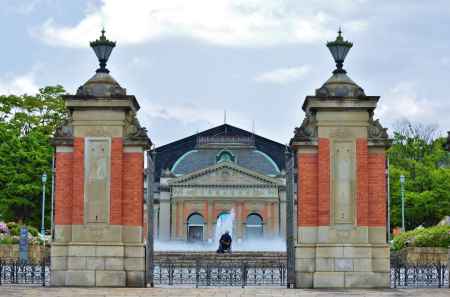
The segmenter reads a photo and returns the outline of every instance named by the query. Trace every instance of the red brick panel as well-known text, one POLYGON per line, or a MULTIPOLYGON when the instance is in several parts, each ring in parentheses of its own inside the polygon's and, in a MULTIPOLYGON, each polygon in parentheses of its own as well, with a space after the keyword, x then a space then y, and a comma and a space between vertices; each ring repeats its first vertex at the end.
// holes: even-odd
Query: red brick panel
POLYGON ((84 138, 74 138, 73 149, 73 189, 72 220, 72 224, 83 224, 84 202, 84 138))
POLYGON ((64 153, 58 152, 55 159, 56 167, 55 190, 55 224, 60 225, 72 224, 72 193, 73 189, 72 184, 73 152, 68 153, 64 153))
POLYGON ((317 226, 318 220, 318 187, 317 189, 318 181, 318 154, 301 154, 298 155, 298 174, 299 178, 298 189, 299 196, 298 197, 298 204, 297 211, 298 219, 297 217, 298 226, 317 226))
POLYGON ((368 155, 368 174, 369 186, 368 184, 369 192, 369 213, 370 215, 368 221, 369 226, 386 226, 386 199, 387 195, 386 191, 385 164, 385 157, 384 153, 374 153, 368 155))
POLYGON ((368 209, 369 204, 368 187, 368 146, 367 139, 359 138, 356 143, 356 156, 357 166, 356 170, 357 188, 357 226, 368 226, 369 207, 368 209))
POLYGON ((326 226, 330 224, 330 143, 329 139, 321 138, 319 139, 318 156, 318 226, 326 226))
POLYGON ((123 180, 122 203, 122 224, 132 226, 143 226, 143 211, 142 213, 143 204, 144 163, 144 153, 123 153, 123 180))
POLYGON ((110 193, 110 224, 114 224, 118 225, 122 224, 122 178, 123 170, 122 166, 123 160, 123 138, 112 138, 111 147, 111 170, 110 193))

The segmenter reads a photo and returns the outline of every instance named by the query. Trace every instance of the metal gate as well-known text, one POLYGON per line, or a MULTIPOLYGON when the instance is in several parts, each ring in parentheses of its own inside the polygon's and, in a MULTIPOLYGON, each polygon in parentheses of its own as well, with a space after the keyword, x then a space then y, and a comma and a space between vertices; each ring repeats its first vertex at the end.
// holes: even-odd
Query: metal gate
POLYGON ((286 286, 286 264, 285 259, 280 261, 272 260, 250 261, 232 261, 204 260, 199 258, 192 260, 188 260, 156 259, 154 263, 153 280, 155 285, 162 286, 193 286, 197 287, 216 286, 237 286, 241 287, 254 286, 286 286))

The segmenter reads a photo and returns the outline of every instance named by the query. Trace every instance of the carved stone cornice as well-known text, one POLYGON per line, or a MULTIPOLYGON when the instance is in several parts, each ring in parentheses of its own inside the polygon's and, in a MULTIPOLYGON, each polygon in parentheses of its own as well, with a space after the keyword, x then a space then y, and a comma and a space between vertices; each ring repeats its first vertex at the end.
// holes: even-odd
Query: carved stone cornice
POLYGON ((305 112, 313 111, 318 110, 347 110, 351 109, 356 110, 364 110, 373 111, 376 107, 377 103, 379 99, 379 96, 348 97, 329 97, 311 96, 307 96, 304 101, 302 108, 305 112))
POLYGON ((294 131, 294 136, 291 142, 296 141, 294 142, 301 141, 310 141, 317 138, 318 133, 317 130, 317 124, 316 120, 315 113, 311 112, 308 111, 306 114, 300 127, 296 127, 294 131))
POLYGON ((392 141, 389 137, 387 132, 387 128, 384 128, 379 121, 379 119, 375 120, 373 118, 373 114, 371 111, 369 119, 369 125, 367 129, 368 137, 368 144, 369 146, 380 147, 389 147, 392 145, 392 141))
POLYGON ((150 149, 152 143, 150 139, 147 134, 147 129, 141 126, 136 116, 135 112, 129 111, 126 115, 124 127, 124 146, 142 146, 146 149, 150 149))
POLYGON ((68 119, 64 120, 62 124, 57 127, 55 131, 54 136, 51 141, 52 145, 55 146, 73 146, 73 127, 71 118, 69 117, 68 119))

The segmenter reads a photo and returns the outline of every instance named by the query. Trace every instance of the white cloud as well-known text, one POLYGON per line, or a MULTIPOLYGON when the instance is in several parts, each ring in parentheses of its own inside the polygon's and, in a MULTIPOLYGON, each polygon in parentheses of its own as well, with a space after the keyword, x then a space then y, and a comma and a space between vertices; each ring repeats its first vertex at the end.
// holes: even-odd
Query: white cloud
POLYGON ((306 65, 302 65, 304 66, 282 68, 259 74, 253 79, 258 82, 267 82, 279 84, 283 84, 302 79, 310 72, 310 67, 306 65))
POLYGON ((435 108, 430 100, 426 98, 420 98, 417 92, 415 84, 408 82, 400 82, 388 91, 381 99, 376 110, 376 115, 381 118, 382 122, 386 122, 388 124, 392 124, 399 120, 408 119, 413 119, 417 122, 428 123, 436 123, 437 120, 435 116, 439 113, 435 108))
POLYGON ((0 77, 0 94, 7 95, 13 94, 16 95, 29 94, 33 94, 37 93, 39 88, 35 81, 35 77, 33 72, 28 73, 14 77, 0 77))
MULTIPOLYGON (((170 106, 154 104, 142 104, 140 113, 142 113, 142 117, 151 119, 154 118, 158 118, 164 120, 174 120, 179 121, 184 124, 191 124, 199 122, 205 122, 211 125, 218 125, 223 123, 224 119, 224 110, 199 106, 192 104, 174 104, 170 106)), ((243 114, 231 111, 226 111, 227 122, 229 121, 237 125, 249 126, 248 120, 243 114)))
POLYGON ((337 25, 342 24, 346 30, 351 31, 366 30, 367 22, 358 18, 352 19, 354 7, 365 3, 357 0, 341 0, 339 9, 329 5, 329 1, 319 0, 312 3, 306 3, 294 0, 213 0, 137 0, 133 1, 113 0, 102 0, 100 5, 86 10, 84 18, 77 24, 73 26, 62 26, 49 19, 35 32, 39 38, 50 44, 55 45, 73 47, 85 47, 89 41, 98 36, 100 29, 103 23, 112 39, 118 40, 122 44, 132 44, 145 42, 159 38, 179 36, 192 38, 223 46, 267 46, 285 43, 308 43, 325 40, 334 37, 337 25), (349 21, 345 23, 341 23, 342 18, 349 21))

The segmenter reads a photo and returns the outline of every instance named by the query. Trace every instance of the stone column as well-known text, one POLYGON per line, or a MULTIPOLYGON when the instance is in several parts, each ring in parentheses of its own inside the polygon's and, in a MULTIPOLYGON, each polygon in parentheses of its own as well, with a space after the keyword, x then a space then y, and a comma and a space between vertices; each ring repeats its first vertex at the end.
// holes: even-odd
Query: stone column
POLYGON ((377 120, 373 120, 373 112, 376 107, 379 97, 365 95, 363 90, 346 75, 344 69, 334 71, 333 76, 316 92, 315 96, 307 96, 302 107, 305 113, 305 118, 301 126, 296 129, 291 145, 296 153, 298 168, 298 237, 296 245, 296 264, 297 286, 303 288, 328 288, 389 287, 389 248, 386 242, 386 205, 385 150, 390 144, 386 131, 377 120))
POLYGON ((135 97, 130 95, 104 70, 99 69, 93 77, 80 87, 75 95, 64 96, 65 104, 71 117, 56 130, 53 141, 56 151, 55 220, 55 238, 51 247, 51 286, 91 286, 108 287, 143 286, 145 269, 144 257, 143 208, 144 151, 150 148, 151 143, 144 128, 140 126, 135 116, 140 107, 135 97))

